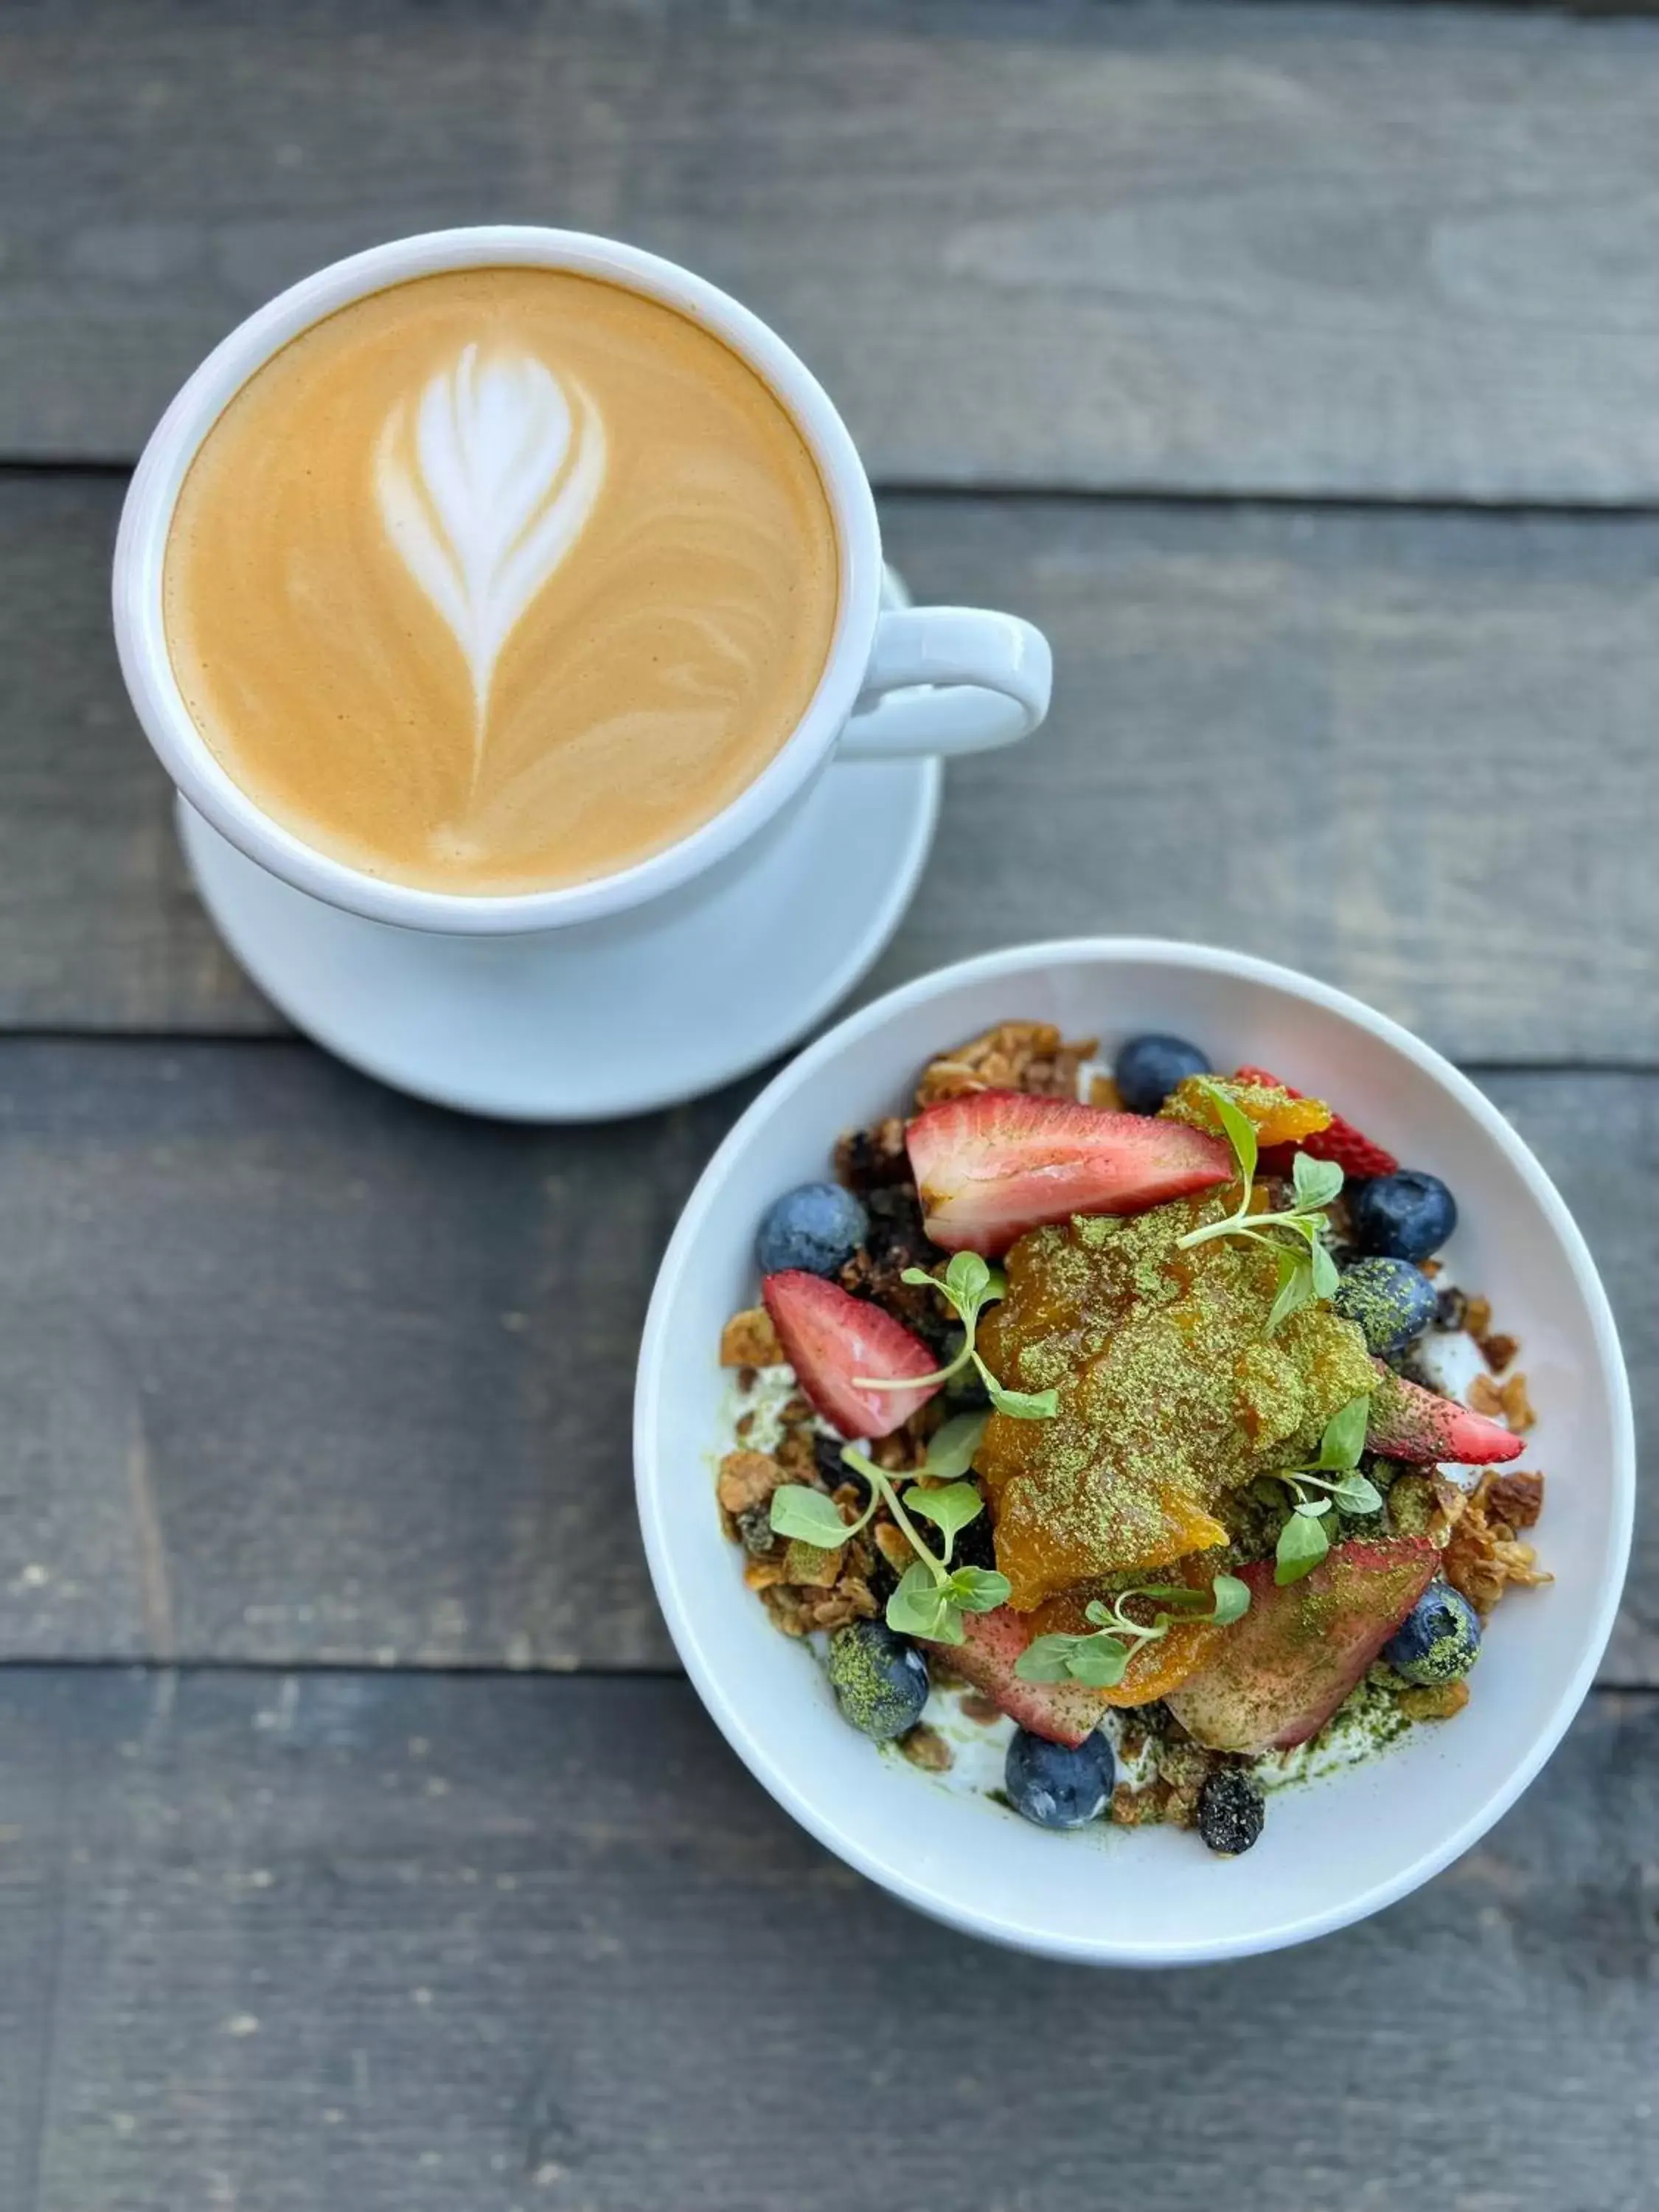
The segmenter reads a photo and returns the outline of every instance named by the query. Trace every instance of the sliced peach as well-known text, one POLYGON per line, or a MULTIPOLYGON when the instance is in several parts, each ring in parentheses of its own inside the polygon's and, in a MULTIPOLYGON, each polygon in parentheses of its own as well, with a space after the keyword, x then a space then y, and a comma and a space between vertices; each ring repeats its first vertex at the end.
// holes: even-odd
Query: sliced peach
POLYGON ((967 1613, 963 1618, 964 1641, 959 1645, 937 1647, 945 1663, 986 1695, 1026 1730, 1051 1741, 1073 1746, 1081 1743, 1095 1729, 1110 1699, 1107 1692, 1069 1679, 1057 1683, 1030 1683, 1016 1674, 1017 1664, 1033 1636, 1030 1618, 1004 1606, 983 1614, 967 1613))
POLYGON ((1253 1563, 1237 1571, 1251 1592, 1251 1607, 1218 1646, 1212 1661, 1171 1696, 1171 1711, 1197 1741, 1211 1748, 1250 1753, 1294 1747, 1316 1735, 1345 1699, 1426 1589, 1439 1563, 1439 1552, 1424 1537, 1396 1537, 1370 1544, 1352 1541, 1335 1547, 1311 1573, 1291 1584, 1278 1585, 1272 1560, 1253 1563))

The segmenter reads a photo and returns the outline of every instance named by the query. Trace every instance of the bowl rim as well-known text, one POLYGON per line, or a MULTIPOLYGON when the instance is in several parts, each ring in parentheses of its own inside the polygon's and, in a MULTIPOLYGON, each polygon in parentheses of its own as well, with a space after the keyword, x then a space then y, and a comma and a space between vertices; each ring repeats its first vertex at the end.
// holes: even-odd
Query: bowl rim
POLYGON ((1079 1963, 1138 1966, 1204 1963, 1261 1954, 1333 1932, 1375 1913, 1416 1889, 1471 1848, 1522 1796, 1557 1747, 1592 1686, 1621 1603, 1633 1532, 1636 1449, 1627 1373, 1609 1301, 1583 1236, 1547 1173, 1497 1108, 1444 1057, 1400 1024, 1346 993, 1285 965, 1219 946, 1144 937, 1099 937, 1040 941, 993 951, 931 970, 851 1013, 787 1062, 743 1113, 706 1165, 685 1204, 660 1264, 641 1340, 635 1400, 635 1500, 653 1589, 676 1650, 701 1700, 732 1749, 777 1802, 836 1856, 927 1916, 1007 1948, 1079 1963), (1036 968, 1114 966, 1152 962, 1274 986, 1350 1022, 1402 1054, 1442 1087, 1509 1160, 1558 1236, 1592 1328, 1614 1442, 1608 1556, 1581 1655, 1524 1757, 1480 1807, 1396 1874, 1330 1907, 1235 1938, 1139 1944, 1090 1937, 1040 1937, 962 1905, 867 1849, 780 1772, 702 1648, 679 1592, 678 1570, 659 1506, 661 1476, 655 1445, 658 1402, 672 1349, 674 1311, 707 1216, 754 1133, 848 1047, 909 1009, 922 1007, 955 987, 1036 968))

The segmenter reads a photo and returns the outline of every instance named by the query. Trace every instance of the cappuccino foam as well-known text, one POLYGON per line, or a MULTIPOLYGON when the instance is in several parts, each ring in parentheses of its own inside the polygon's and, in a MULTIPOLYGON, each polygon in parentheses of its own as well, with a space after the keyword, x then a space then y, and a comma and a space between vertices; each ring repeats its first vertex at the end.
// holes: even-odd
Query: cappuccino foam
POLYGON ((370 874, 442 891, 495 896, 592 879, 648 857, 716 815, 763 771, 805 713, 828 657, 838 605, 838 549, 826 492, 800 433, 767 383, 721 341, 669 307, 606 281, 515 265, 414 279, 351 304, 295 339, 249 379, 208 433, 179 492, 164 564, 164 613, 170 660, 191 715, 224 769, 260 807, 307 842, 370 874))

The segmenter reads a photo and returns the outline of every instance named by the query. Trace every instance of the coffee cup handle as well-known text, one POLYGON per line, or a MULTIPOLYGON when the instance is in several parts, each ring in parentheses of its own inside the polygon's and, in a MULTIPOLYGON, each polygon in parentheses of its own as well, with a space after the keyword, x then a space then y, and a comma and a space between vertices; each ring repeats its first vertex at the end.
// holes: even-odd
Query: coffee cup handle
POLYGON ((839 740, 838 757, 854 760, 965 754, 999 747, 1029 736, 1044 719, 1049 704, 1053 666, 1048 641, 1034 626, 1012 615, 968 608, 933 606, 882 612, 878 618, 873 649, 860 699, 839 740))

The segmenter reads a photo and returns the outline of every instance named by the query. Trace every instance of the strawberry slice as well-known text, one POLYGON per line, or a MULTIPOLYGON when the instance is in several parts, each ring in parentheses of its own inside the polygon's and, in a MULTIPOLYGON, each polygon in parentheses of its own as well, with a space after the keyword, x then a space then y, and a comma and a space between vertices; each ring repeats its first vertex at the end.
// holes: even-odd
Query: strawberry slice
POLYGON ((1522 1452, 1523 1439, 1494 1420, 1382 1369, 1382 1380, 1372 1396, 1366 1438, 1367 1449, 1392 1458, 1418 1463, 1448 1462, 1477 1466, 1512 1460, 1522 1452))
POLYGON ((1000 1256, 1027 1230, 1080 1214, 1129 1214, 1227 1182, 1235 1174, 1230 1150, 1220 1139, 1178 1122, 1097 1109, 1060 1098, 992 1090, 948 1099, 927 1109, 909 1124, 906 1142, 924 1210, 927 1235, 942 1249, 1000 1256))
POLYGON ((1250 1610, 1225 1632, 1211 1663, 1165 1697, 1168 1707, 1196 1741, 1215 1750, 1251 1753, 1296 1746, 1315 1735, 1346 1698, 1434 1577, 1440 1554, 1425 1537, 1400 1537, 1376 1543, 1348 1542, 1334 1547, 1309 1576, 1282 1588, 1275 1583, 1271 1559, 1237 1569, 1251 1590, 1250 1610))
POLYGON ((938 1364, 927 1346, 883 1309, 823 1279, 803 1271, 785 1271, 766 1277, 761 1291, 765 1307, 798 1381, 817 1410, 846 1437, 883 1437, 900 1426, 942 1387, 936 1382, 919 1382, 915 1389, 876 1392, 858 1389, 855 1378, 898 1379, 931 1376, 938 1364))
MULTIPOLYGON (((1297 1150, 1342 1166, 1346 1177, 1360 1180, 1395 1174, 1400 1164, 1396 1157, 1366 1136, 1334 1110, 1328 1127, 1304 1138, 1297 1144, 1263 1148, 1260 1163, 1262 1173, 1287 1175, 1291 1173, 1297 1150)), ((1234 1072, 1237 1080, 1285 1090, 1293 1099, 1304 1096, 1266 1071, 1254 1066, 1243 1066, 1234 1072)))
POLYGON ((964 1613, 965 1642, 957 1646, 935 1645, 948 1666, 994 1700, 1000 1709, 1031 1733, 1071 1747, 1081 1743, 1096 1728, 1111 1700, 1103 1691, 1073 1680, 1048 1684, 1024 1681, 1014 1673, 1016 1663, 1033 1638, 1032 1619, 1006 1605, 981 1614, 964 1613))

